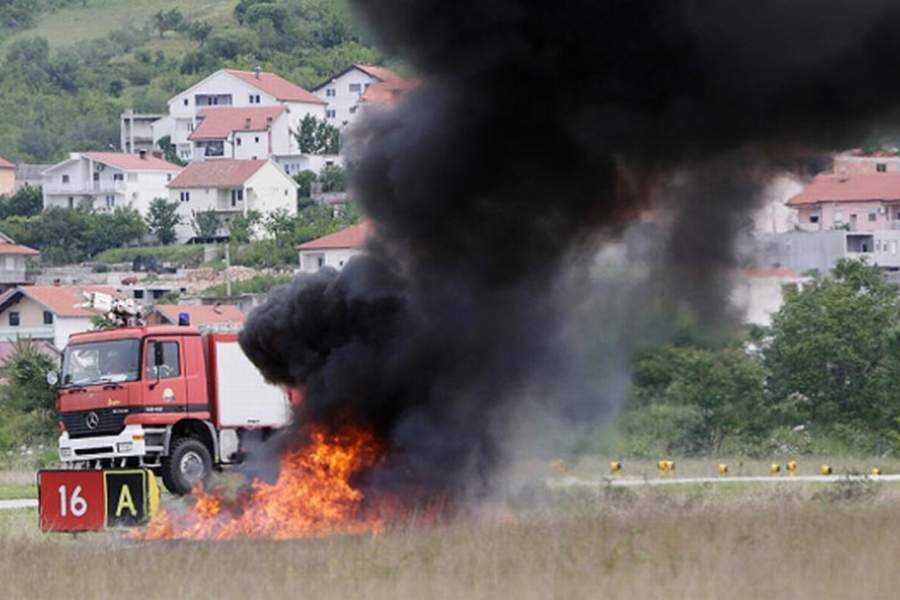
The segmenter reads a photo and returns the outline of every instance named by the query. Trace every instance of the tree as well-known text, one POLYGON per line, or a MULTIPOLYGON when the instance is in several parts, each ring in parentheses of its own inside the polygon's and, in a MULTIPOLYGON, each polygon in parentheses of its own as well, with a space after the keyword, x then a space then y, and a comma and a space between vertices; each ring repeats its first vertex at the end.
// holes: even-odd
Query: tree
POLYGON ((146 221, 149 231, 156 236, 157 240, 163 245, 168 245, 174 242, 176 238, 176 226, 182 222, 181 216, 178 214, 179 202, 169 202, 163 198, 155 198, 150 205, 146 221))
POLYGON ((298 185, 298 198, 310 198, 312 193, 312 184, 316 181, 317 177, 316 173, 310 170, 303 170, 293 176, 298 185))
POLYGON ((0 197, 0 219, 5 219, 12 216, 21 216, 26 217, 38 214, 43 210, 43 202, 42 191, 40 187, 36 187, 26 186, 15 192, 12 196, 6 197, 0 197))
POLYGON ((194 211, 193 214, 192 226, 197 236, 203 240, 210 240, 217 236, 220 225, 220 221, 218 216, 214 210, 210 209, 205 211, 194 211))
POLYGON ((213 29, 212 25, 206 22, 199 21, 189 23, 184 27, 189 38, 200 43, 202 45, 209 36, 213 29))
POLYGON ((295 218, 287 211, 283 209, 279 209, 267 215, 263 224, 267 233, 279 243, 289 242, 293 233, 296 222, 295 218))
POLYGON ((657 406, 680 407, 676 412, 692 418, 690 430, 679 433, 679 450, 691 452, 716 451, 726 437, 752 438, 763 433, 766 427, 764 411, 764 375, 761 365, 738 345, 715 350, 690 347, 669 346, 643 353, 636 358, 634 370, 635 398, 641 409, 657 406))
POLYGON ((262 220, 262 216, 258 211, 250 210, 246 215, 240 214, 231 218, 228 223, 229 238, 230 242, 240 244, 249 243, 253 235, 253 231, 256 226, 262 220))
POLYGON ((295 135, 301 152, 305 154, 337 154, 340 150, 340 131, 325 120, 320 120, 308 113, 303 119, 295 135))
POLYGON ((828 277, 815 275, 812 282, 799 291, 787 291, 783 308, 773 317, 772 340, 764 354, 768 377, 767 383, 773 400, 794 407, 795 418, 814 425, 863 424, 867 427, 879 428, 890 422, 897 413, 898 395, 893 391, 900 368, 900 307, 895 287, 885 282, 878 270, 860 261, 843 259, 839 262, 828 277))
POLYGON ((176 145, 171 140, 171 136, 166 135, 160 138, 157 144, 164 154, 165 160, 172 163, 183 167, 185 164, 178 155, 176 145))
POLYGON ((346 190, 346 173, 342 167, 335 165, 330 165, 323 168, 318 177, 323 192, 341 192, 346 190))
POLYGON ((153 22, 154 26, 158 31, 160 38, 163 38, 166 31, 178 31, 183 25, 184 21, 184 17, 179 8, 175 7, 168 11, 161 10, 153 15, 153 22))
POLYGON ((53 389, 46 383, 46 372, 58 369, 57 361, 44 349, 27 339, 19 339, 15 344, 15 348, 2 370, 3 375, 9 382, 0 388, 0 405, 15 417, 12 423, 0 423, 0 427, 7 425, 16 426, 18 438, 27 443, 50 438, 54 435, 56 429, 55 396, 53 389))

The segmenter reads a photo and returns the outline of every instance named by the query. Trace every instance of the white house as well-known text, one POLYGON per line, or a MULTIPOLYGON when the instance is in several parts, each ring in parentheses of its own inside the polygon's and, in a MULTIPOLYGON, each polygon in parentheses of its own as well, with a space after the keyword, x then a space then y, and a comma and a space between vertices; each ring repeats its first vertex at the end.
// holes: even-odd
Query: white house
POLYGON ((284 211, 294 216, 297 211, 297 183, 271 160, 243 160, 223 159, 191 163, 168 185, 170 201, 179 202, 179 213, 183 221, 176 229, 178 240, 184 243, 197 235, 193 225, 198 213, 214 211, 223 223, 237 215, 246 215, 253 210, 264 216, 276 211, 284 211))
POLYGON ((330 267, 340 270, 350 258, 360 253, 367 238, 372 232, 371 224, 366 220, 358 224, 345 229, 302 244, 298 246, 300 267, 300 271, 309 273, 318 271, 321 267, 330 267))
POLYGON ((129 109, 120 115, 120 151, 127 153, 136 153, 140 151, 150 151, 154 150, 153 124, 164 116, 160 114, 139 114, 129 109))
POLYGON ((271 158, 290 175, 306 170, 311 170, 317 173, 326 165, 343 165, 343 158, 339 155, 311 155, 302 153, 290 118, 291 114, 286 107, 279 105, 260 107, 214 107, 201 110, 197 118, 197 124, 189 138, 193 146, 193 160, 197 161, 223 159, 256 160, 271 158))
POLYGON ((260 71, 244 71, 224 69, 216 72, 170 99, 168 103, 168 115, 153 124, 154 144, 167 134, 176 146, 179 157, 191 161, 194 157, 194 148, 191 138, 203 110, 215 107, 281 107, 285 109, 287 127, 295 131, 305 116, 311 114, 321 119, 325 117, 326 102, 304 89, 272 73, 260 71))
POLYGON ((328 103, 326 110, 327 121, 334 126, 341 127, 351 124, 360 113, 360 104, 367 102, 382 102, 389 97, 394 97, 416 86, 416 81, 404 78, 387 68, 360 64, 354 64, 332 77, 326 82, 312 90, 317 96, 328 103))
POLYGON ((79 306, 86 301, 83 292, 99 292, 111 295, 116 295, 115 289, 103 286, 20 286, 9 290, 0 296, 0 340, 11 341, 22 338, 51 342, 55 348, 62 350, 66 345, 70 334, 92 329, 92 320, 101 312, 79 306))
POLYGON ((167 184, 177 175, 181 168, 150 153, 129 154, 109 152, 72 153, 69 159, 52 166, 43 173, 42 181, 44 208, 72 208, 87 206, 99 211, 111 211, 118 207, 129 207, 137 210, 145 216, 153 199, 168 197, 167 184))

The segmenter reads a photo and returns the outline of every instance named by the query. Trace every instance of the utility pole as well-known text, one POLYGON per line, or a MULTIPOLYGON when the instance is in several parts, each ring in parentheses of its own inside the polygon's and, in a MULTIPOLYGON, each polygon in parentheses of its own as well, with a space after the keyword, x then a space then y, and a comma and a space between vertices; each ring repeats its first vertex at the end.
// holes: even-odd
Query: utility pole
POLYGON ((231 264, 230 259, 230 239, 225 245, 225 276, 226 292, 226 296, 230 298, 232 295, 232 288, 231 284, 230 273, 229 273, 231 264))

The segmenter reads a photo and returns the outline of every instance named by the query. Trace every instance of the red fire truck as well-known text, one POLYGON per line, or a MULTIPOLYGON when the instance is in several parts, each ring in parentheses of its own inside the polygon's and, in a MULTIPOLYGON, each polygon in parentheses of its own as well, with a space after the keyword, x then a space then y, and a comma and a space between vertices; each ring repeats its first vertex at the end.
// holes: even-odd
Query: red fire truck
MULTIPOLYGON (((198 481, 206 481, 212 470, 242 461, 249 444, 263 439, 287 423, 290 417, 290 394, 284 389, 267 383, 239 347, 236 333, 203 333, 190 325, 184 313, 178 326, 143 326, 132 314, 122 319, 123 327, 72 335, 64 352, 61 374, 48 374, 48 381, 57 385, 57 407, 60 429, 59 458, 68 468, 97 469, 149 468, 161 476, 167 489, 176 494, 187 494, 198 481)), ((114 305, 111 316, 121 314, 114 305)))

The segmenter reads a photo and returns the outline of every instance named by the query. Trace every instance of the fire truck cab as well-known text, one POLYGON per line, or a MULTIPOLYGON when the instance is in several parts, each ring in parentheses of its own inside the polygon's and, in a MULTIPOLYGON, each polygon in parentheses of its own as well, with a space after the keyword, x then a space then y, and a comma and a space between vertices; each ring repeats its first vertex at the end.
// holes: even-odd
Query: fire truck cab
POLYGON ((235 333, 206 334, 187 324, 179 326, 130 326, 71 335, 63 355, 61 373, 52 378, 58 381, 56 408, 60 419, 59 458, 69 468, 99 468, 146 467, 159 474, 170 492, 184 495, 196 484, 207 479, 213 469, 240 462, 249 444, 263 439, 287 423, 291 415, 288 391, 268 383, 241 350, 235 333))

